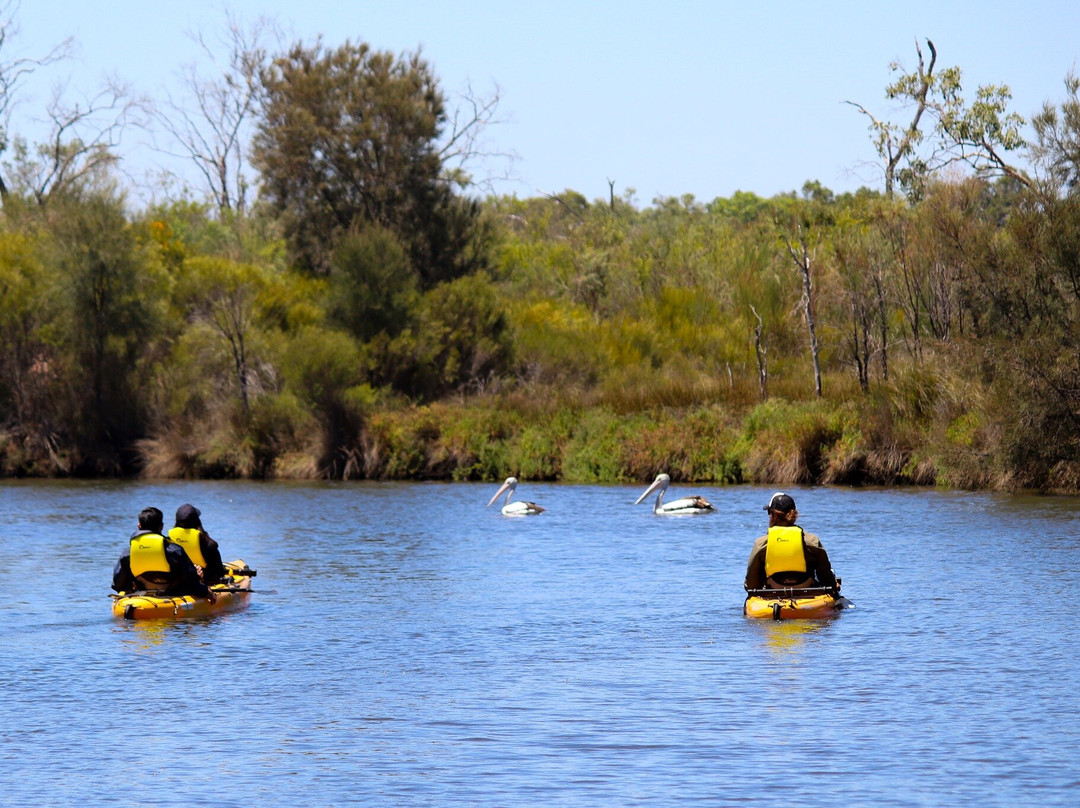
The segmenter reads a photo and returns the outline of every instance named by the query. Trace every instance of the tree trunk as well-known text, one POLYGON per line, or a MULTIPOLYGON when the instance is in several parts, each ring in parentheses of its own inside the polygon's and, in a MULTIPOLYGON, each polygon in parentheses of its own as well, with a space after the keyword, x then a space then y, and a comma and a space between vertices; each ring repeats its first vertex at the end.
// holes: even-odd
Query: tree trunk
POLYGON ((803 282, 803 294, 804 310, 808 327, 815 382, 815 394, 818 398, 822 397, 822 387, 820 366, 819 349, 817 341, 813 308, 813 288, 811 278, 811 261, 807 241, 800 225, 799 230, 799 242, 800 252, 796 253, 794 246, 789 241, 787 246, 790 254, 800 272, 803 282))
POLYGON ((887 337, 888 331, 886 302, 885 298, 883 281, 879 274, 875 272, 873 279, 877 298, 878 316, 878 323, 880 331, 882 381, 888 381, 888 344, 887 337))
POLYGON ((767 392, 767 382, 766 349, 763 347, 761 339, 763 331, 763 323, 762 319, 754 307, 751 304, 751 309, 758 323, 755 329, 755 350, 758 364, 759 386, 762 401, 766 401, 768 397, 767 392))

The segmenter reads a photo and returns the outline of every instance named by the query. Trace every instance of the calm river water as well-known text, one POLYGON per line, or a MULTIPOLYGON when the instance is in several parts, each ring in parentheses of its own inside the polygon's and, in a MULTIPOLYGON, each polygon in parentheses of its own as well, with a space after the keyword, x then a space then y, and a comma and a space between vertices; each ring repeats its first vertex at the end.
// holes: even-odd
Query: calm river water
POLYGON ((510 519, 484 507, 496 484, 89 483, 0 482, 0 766, 4 806, 279 806, 396 805, 457 806, 805 805, 810 806, 1080 806, 1080 670, 1076 608, 1080 582, 1080 500, 905 490, 793 489, 805 528, 821 536, 855 608, 828 622, 777 623, 743 618, 741 584, 750 543, 763 529, 767 488, 673 485, 668 498, 701 492, 719 512, 698 517, 658 517, 632 502, 645 487, 521 484, 517 495, 549 508, 539 517, 510 519), (184 501, 196 504, 227 559, 242 558, 259 571, 251 609, 199 622, 131 623, 110 618, 110 573, 142 506, 157 505, 170 517, 184 501))

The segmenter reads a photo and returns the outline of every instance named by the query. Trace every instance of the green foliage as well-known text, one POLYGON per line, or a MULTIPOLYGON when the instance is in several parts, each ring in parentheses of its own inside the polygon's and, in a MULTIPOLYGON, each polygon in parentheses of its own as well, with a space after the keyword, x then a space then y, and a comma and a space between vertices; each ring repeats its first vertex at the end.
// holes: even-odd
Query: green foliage
POLYGON ((252 162, 261 173, 263 191, 283 224, 295 263, 308 272, 325 275, 330 269, 332 252, 349 231, 368 223, 393 230, 407 248, 410 263, 425 288, 482 266, 482 249, 474 250, 474 229, 478 227, 479 207, 474 201, 455 198, 442 175, 442 158, 436 144, 446 122, 443 97, 431 67, 417 55, 395 55, 372 50, 368 45, 347 43, 335 49, 297 44, 270 64, 261 77, 266 102, 253 145, 252 162))
POLYGON ((366 413, 375 400, 373 391, 362 380, 359 345, 346 333, 311 327, 302 330, 289 341, 281 361, 281 371, 288 387, 311 408, 324 430, 323 447, 317 466, 330 478, 345 478, 359 476, 363 466, 361 439, 366 413))
POLYGON ((225 258, 206 256, 187 260, 175 294, 181 306, 197 322, 205 325, 220 337, 219 346, 231 358, 231 370, 237 393, 245 410, 249 408, 253 387, 259 387, 259 349, 262 343, 259 328, 261 317, 260 298, 272 283, 267 274, 257 265, 237 263, 225 258))
POLYGON ((573 190, 534 199, 455 197, 458 175, 444 165, 446 117, 435 75, 419 56, 381 54, 362 44, 329 49, 297 45, 267 66, 255 156, 265 192, 261 204, 237 214, 187 199, 131 214, 102 168, 59 192, 36 196, 29 185, 5 199, 0 218, 0 473, 333 478, 541 479, 592 482, 646 481, 662 470, 685 481, 828 484, 904 483, 1080 491, 1080 205, 1075 196, 1077 79, 1069 77, 1066 102, 1036 118, 1035 156, 1048 182, 1038 185, 1004 161, 1022 143, 1006 86, 989 84, 964 99, 957 67, 936 72, 936 58, 900 75, 887 92, 920 110, 911 125, 871 124, 886 168, 886 192, 836 193, 815 180, 766 200, 746 191, 704 203, 687 194, 636 207, 633 191, 593 202, 573 190), (937 170, 961 158, 974 164, 973 176, 958 180, 937 170), (812 367, 806 300, 812 294, 817 363, 812 367), (891 197, 893 180, 911 192, 905 200, 891 197))
POLYGON ((782 484, 806 484, 820 481, 846 482, 854 472, 852 454, 861 443, 858 414, 853 407, 835 407, 820 401, 800 403, 774 399, 754 408, 746 418, 736 451, 748 481, 771 482, 782 484))
POLYGON ((282 375, 287 385, 312 408, 324 410, 337 402, 346 403, 347 392, 361 385, 360 350, 356 342, 346 333, 314 327, 302 329, 290 339, 284 351, 280 365, 282 375))
POLYGON ((55 323, 58 310, 55 298, 48 286, 49 278, 34 241, 20 233, 1 233, 0 238, 0 408, 11 415, 11 424, 21 431, 27 431, 32 442, 41 441, 48 409, 47 395, 55 357, 55 323))
POLYGON ((329 279, 327 312, 331 321, 345 328, 359 340, 366 341, 381 333, 393 337, 406 327, 416 305, 418 281, 409 264, 409 259, 397 236, 389 229, 371 225, 345 236, 333 254, 329 279))
POLYGON ((74 434, 82 436, 79 471, 94 474, 120 471, 126 468, 121 449, 141 437, 146 420, 137 391, 144 382, 137 363, 164 310, 164 276, 153 258, 140 248, 125 215, 122 199, 106 191, 66 201, 50 221, 48 260, 55 278, 65 315, 60 324, 59 373, 69 392, 63 417, 74 434))
POLYGON ((1036 137, 1031 149, 1032 158, 1044 171, 1047 184, 1053 194, 1061 191, 1074 196, 1080 189, 1080 78, 1071 70, 1065 78, 1066 99, 1058 106, 1047 101, 1040 112, 1032 118, 1032 124, 1036 137))
POLYGON ((561 476, 565 481, 579 483, 613 482, 622 480, 622 453, 632 426, 606 410, 597 408, 567 415, 573 418, 573 424, 567 424, 567 435, 564 443, 561 476))
POLYGON ((505 318, 492 284, 480 274, 439 285, 425 294, 421 300, 414 325, 391 343, 378 341, 368 347, 373 350, 373 379, 376 384, 391 384, 397 389, 422 400, 431 400, 455 391, 481 391, 492 379, 505 371, 510 361, 511 349, 505 318))

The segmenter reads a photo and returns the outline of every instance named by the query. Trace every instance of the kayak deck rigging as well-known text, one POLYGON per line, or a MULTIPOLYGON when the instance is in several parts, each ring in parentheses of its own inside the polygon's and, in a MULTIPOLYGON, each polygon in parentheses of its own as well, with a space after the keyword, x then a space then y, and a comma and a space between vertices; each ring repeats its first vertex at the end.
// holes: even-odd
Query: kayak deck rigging
POLYGON ((793 619, 819 619, 833 617, 850 603, 839 594, 839 587, 810 587, 806 588, 756 589, 748 590, 744 606, 744 614, 751 618, 770 618, 774 620, 793 619))

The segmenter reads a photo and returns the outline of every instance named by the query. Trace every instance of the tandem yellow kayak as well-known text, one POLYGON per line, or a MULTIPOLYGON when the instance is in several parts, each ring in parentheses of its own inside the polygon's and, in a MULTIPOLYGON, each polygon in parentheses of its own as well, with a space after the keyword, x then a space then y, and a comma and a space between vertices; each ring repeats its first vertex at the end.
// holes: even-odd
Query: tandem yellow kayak
POLYGON ((765 618, 777 620, 792 619, 821 619, 835 616, 838 612, 850 604, 846 599, 839 595, 838 589, 828 588, 786 588, 784 589, 761 589, 749 590, 744 605, 744 614, 751 618, 765 618))
POLYGON ((200 617, 244 609, 248 606, 252 592, 250 579, 257 574, 242 559, 224 563, 226 575, 223 581, 210 587, 216 594, 216 599, 212 604, 207 598, 192 596, 169 597, 142 592, 122 593, 113 596, 112 617, 132 620, 151 619, 168 619, 182 617, 200 617))

